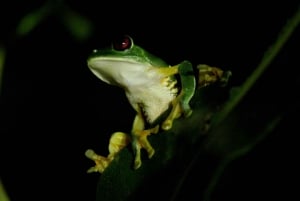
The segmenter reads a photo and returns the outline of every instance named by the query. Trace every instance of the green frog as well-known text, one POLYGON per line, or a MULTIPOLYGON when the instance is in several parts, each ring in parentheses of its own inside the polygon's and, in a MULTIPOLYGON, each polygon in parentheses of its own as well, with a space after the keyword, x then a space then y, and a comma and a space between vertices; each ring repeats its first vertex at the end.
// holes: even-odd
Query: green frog
POLYGON ((158 133, 161 130, 168 130, 172 128, 173 121, 180 117, 187 118, 193 113, 189 103, 195 92, 196 87, 203 87, 228 77, 221 69, 202 64, 197 66, 196 73, 190 61, 183 61, 177 65, 171 66, 161 59, 151 54, 139 46, 134 44, 133 40, 130 36, 126 35, 112 42, 111 47, 98 50, 94 50, 87 60, 87 64, 92 73, 100 79, 108 84, 120 87, 124 90, 130 104, 136 112, 131 131, 131 133, 117 132, 113 133, 108 146, 109 154, 105 157, 97 154, 91 149, 87 150, 85 155, 94 161, 96 165, 89 169, 88 172, 103 172, 119 152, 130 143, 131 143, 135 157, 133 167, 134 169, 138 169, 142 165, 141 154, 141 149, 145 149, 149 158, 153 157, 155 150, 147 139, 152 134, 158 133))

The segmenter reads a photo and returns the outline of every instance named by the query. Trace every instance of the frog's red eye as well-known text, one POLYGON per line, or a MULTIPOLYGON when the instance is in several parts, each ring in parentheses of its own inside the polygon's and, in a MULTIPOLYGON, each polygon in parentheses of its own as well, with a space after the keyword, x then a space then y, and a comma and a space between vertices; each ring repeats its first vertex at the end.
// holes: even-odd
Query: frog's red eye
POLYGON ((132 44, 132 40, 129 36, 125 35, 126 36, 123 36, 114 40, 114 42, 112 44, 114 49, 120 51, 121 51, 131 48, 132 44))

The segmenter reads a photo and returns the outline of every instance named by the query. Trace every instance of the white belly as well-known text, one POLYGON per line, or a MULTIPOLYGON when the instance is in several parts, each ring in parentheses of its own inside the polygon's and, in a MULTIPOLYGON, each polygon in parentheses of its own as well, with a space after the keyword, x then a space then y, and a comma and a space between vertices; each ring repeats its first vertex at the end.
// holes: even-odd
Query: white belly
POLYGON ((130 79, 126 79, 125 83, 126 83, 125 91, 128 99, 130 103, 137 112, 141 108, 147 118, 147 121, 150 123, 154 122, 160 115, 168 109, 171 102, 177 95, 177 89, 175 89, 169 85, 171 80, 167 77, 165 77, 161 74, 153 67, 149 67, 143 71, 132 73, 130 77, 130 79))
POLYGON ((153 123, 160 115, 168 109, 171 102, 175 97, 177 93, 172 92, 168 87, 164 86, 159 82, 155 83, 149 83, 146 85, 140 85, 133 88, 130 88, 130 90, 125 92, 130 103, 137 112, 141 108, 147 118, 148 123, 153 123))

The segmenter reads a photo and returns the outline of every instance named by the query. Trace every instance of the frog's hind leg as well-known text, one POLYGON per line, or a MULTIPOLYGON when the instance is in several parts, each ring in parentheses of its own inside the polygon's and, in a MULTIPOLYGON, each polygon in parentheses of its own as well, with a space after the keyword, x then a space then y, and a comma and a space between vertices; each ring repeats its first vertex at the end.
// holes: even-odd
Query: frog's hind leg
POLYGON ((168 130, 172 128, 173 120, 183 115, 186 117, 190 116, 192 114, 192 110, 189 104, 189 103, 193 96, 195 92, 196 84, 193 68, 191 63, 187 61, 184 61, 178 65, 178 71, 180 78, 181 86, 181 90, 179 94, 172 102, 172 109, 169 115, 166 120, 162 123, 162 127, 164 130, 168 130))
POLYGON ((224 71, 221 69, 217 67, 213 67, 205 64, 200 64, 197 66, 198 72, 199 70, 198 77, 198 88, 205 87, 214 83, 218 82, 222 85, 220 86, 226 86, 231 75, 232 75, 231 71, 224 71))
POLYGON ((125 133, 121 132, 116 132, 111 135, 108 148, 109 152, 109 155, 106 157, 101 156, 95 153, 92 149, 88 149, 85 153, 86 157, 94 161, 96 165, 87 170, 88 173, 94 172, 98 172, 103 173, 103 172, 108 166, 117 154, 125 147, 129 144, 130 140, 129 136, 125 133))

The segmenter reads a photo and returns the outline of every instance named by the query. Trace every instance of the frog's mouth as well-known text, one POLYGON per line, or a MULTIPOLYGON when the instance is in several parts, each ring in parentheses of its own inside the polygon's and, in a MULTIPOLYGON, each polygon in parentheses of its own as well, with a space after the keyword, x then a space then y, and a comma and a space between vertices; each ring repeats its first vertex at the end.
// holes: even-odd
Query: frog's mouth
POLYGON ((134 84, 140 84, 146 81, 145 77, 147 73, 146 72, 149 67, 149 65, 138 62, 134 60, 119 58, 95 58, 88 61, 88 66, 93 73, 100 79, 105 82, 109 84, 120 86, 128 86, 134 84))

